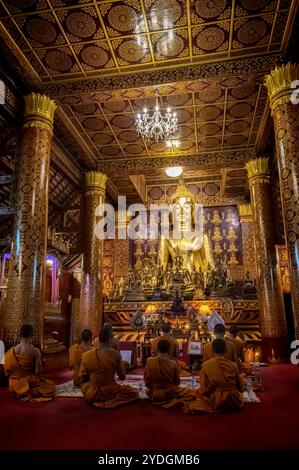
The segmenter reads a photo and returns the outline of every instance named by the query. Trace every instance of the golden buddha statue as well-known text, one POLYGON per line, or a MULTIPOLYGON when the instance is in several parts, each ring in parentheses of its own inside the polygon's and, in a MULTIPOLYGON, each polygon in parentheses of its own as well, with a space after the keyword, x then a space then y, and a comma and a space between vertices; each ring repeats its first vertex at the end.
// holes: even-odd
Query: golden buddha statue
POLYGON ((165 274, 170 263, 175 271, 178 265, 177 260, 179 255, 182 261, 180 268, 185 275, 186 281, 190 280, 192 273, 201 271, 206 272, 208 265, 215 266, 212 246, 210 238, 207 234, 199 234, 194 233, 187 239, 184 231, 193 227, 186 227, 186 214, 190 216, 194 229, 195 217, 195 198, 191 191, 190 192, 181 178, 177 188, 171 199, 174 208, 172 214, 173 229, 169 231, 169 237, 165 238, 161 236, 159 252, 159 258, 165 274), (181 234, 180 238, 174 233, 175 227, 179 229, 181 234))

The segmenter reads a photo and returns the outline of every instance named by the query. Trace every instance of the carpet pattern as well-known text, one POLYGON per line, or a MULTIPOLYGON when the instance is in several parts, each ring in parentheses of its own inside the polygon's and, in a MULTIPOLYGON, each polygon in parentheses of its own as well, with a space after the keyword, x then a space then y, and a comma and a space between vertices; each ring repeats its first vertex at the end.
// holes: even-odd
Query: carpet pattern
MULTIPOLYGON (((55 397, 62 398, 62 397, 77 398, 84 398, 80 388, 73 385, 73 381, 71 380, 64 383, 60 384, 56 386, 56 390, 55 397)), ((125 381, 116 381, 120 384, 127 384, 132 386, 138 389, 140 399, 149 399, 146 393, 145 386, 143 379, 143 375, 138 375, 134 374, 130 375, 128 374, 125 381)), ((181 385, 179 386, 190 388, 193 390, 199 389, 198 381, 194 381, 191 377, 181 377, 181 385)), ((249 403, 260 403, 261 401, 254 392, 249 393, 247 392, 243 392, 244 402, 249 403)))

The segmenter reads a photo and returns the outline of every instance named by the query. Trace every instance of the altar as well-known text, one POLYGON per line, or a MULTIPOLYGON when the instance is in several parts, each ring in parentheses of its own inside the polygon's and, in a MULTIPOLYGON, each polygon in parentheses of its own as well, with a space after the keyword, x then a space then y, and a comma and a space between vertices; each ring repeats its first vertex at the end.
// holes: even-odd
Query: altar
POLYGON ((172 329, 172 334, 182 346, 181 347, 182 352, 191 340, 198 339, 205 341, 210 339, 210 333, 206 327, 204 318, 207 312, 217 311, 223 319, 227 327, 234 324, 238 325, 240 331, 240 335, 250 349, 255 351, 260 347, 261 336, 259 324, 259 310, 257 300, 237 299, 233 300, 229 299, 214 299, 210 300, 191 300, 183 302, 185 310, 185 314, 171 316, 166 312, 170 312, 172 303, 171 301, 116 302, 104 303, 104 320, 110 322, 113 326, 114 331, 120 341, 137 341, 143 344, 149 344, 153 337, 158 335, 158 327, 159 317, 171 325, 172 329), (143 325, 139 330, 132 328, 132 317, 138 311, 144 321, 143 325))

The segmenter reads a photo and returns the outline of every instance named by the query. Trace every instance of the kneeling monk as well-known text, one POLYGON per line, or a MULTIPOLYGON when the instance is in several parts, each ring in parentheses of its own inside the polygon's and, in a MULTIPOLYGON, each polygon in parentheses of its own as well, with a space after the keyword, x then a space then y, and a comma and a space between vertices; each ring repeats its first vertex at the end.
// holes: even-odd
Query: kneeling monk
POLYGON ((190 389, 179 387, 180 379, 178 367, 176 362, 170 358, 171 345, 167 340, 161 339, 157 345, 157 356, 149 358, 147 360, 144 376, 144 380, 145 384, 148 389, 148 395, 154 403, 162 405, 165 408, 169 408, 181 405, 183 405, 185 401, 194 400, 194 395, 190 389))
POLYGON ((212 344, 215 357, 204 362, 200 374, 200 385, 199 398, 191 403, 185 403, 184 411, 193 413, 200 412, 214 412, 240 409, 243 405, 243 397, 242 392, 244 389, 239 373, 237 364, 225 357, 226 349, 226 342, 222 339, 215 339, 212 344))
POLYGON ((83 382, 81 385, 82 392, 86 400, 98 407, 105 408, 113 408, 137 400, 139 397, 138 390, 128 385, 119 385, 115 380, 116 371, 120 380, 125 380, 125 372, 122 363, 120 353, 111 347, 111 342, 113 337, 111 328, 104 327, 99 335, 99 346, 93 350, 83 353, 80 371, 79 375, 83 382))
POLYGON ((5 357, 5 371, 9 378, 9 390, 15 398, 18 398, 24 401, 48 401, 53 399, 55 392, 55 383, 41 377, 42 370, 41 359, 41 354, 39 349, 31 345, 32 339, 34 335, 32 325, 23 325, 20 330, 20 343, 6 352, 5 357))
POLYGON ((70 347, 69 352, 69 363, 70 367, 73 371, 73 380, 74 386, 80 386, 79 372, 81 364, 82 358, 83 353, 92 349, 92 332, 88 329, 84 329, 81 334, 81 340, 80 344, 75 344, 70 347))

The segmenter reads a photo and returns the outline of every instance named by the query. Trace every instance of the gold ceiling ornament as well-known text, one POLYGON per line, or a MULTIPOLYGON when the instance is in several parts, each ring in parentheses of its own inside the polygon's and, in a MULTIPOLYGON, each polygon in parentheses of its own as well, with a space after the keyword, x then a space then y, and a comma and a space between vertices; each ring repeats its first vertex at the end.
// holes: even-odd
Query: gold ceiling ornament
POLYGON ((195 204, 195 198, 193 193, 189 190, 185 184, 183 176, 181 176, 178 183, 177 188, 175 192, 171 197, 171 202, 172 204, 177 202, 181 203, 181 205, 185 203, 186 202, 192 202, 192 204, 195 204))
POLYGON ((241 223, 244 222, 250 222, 253 220, 253 216, 251 204, 249 203, 244 203, 238 205, 240 221, 241 223))
POLYGON ((256 183, 270 183, 270 174, 269 161, 268 157, 261 157, 256 159, 248 161, 245 166, 246 166, 247 173, 249 182, 249 186, 250 186, 256 183))
POLYGON ((289 63, 278 66, 267 75, 265 77, 265 85, 268 91, 268 95, 270 100, 270 104, 272 112, 279 105, 291 102, 291 97, 294 92, 296 88, 295 81, 299 81, 299 64, 289 62, 289 63))
POLYGON ((100 191, 104 194, 105 194, 106 183, 107 177, 106 175, 100 172, 96 171, 90 171, 85 173, 85 192, 100 191))

